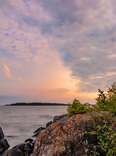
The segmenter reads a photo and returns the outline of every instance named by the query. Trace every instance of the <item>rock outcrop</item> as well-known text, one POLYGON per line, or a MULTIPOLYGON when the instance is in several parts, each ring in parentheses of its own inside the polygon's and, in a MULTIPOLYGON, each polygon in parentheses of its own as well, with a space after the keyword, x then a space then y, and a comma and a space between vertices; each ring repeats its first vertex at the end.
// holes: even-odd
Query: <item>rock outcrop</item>
MULTIPOLYGON (((89 114, 80 114, 74 115, 71 117, 66 116, 68 115, 61 116, 63 117, 58 119, 60 120, 54 120, 57 122, 54 122, 49 126, 45 129, 41 131, 42 132, 38 134, 34 148, 33 156, 87 156, 88 148, 88 142, 87 142, 83 140, 85 133, 85 131, 87 131, 93 127, 93 123, 91 117, 92 113, 87 113, 89 114)), ((95 137, 94 135, 89 138, 89 144, 95 144, 96 140, 96 135, 95 137)))
MULTIPOLYGON (((54 119, 46 124, 46 129, 45 127, 41 127, 34 131, 34 137, 36 137, 36 140, 30 138, 24 141, 24 143, 17 145, 9 150, 9 145, 7 141, 4 136, 4 134, 2 130, 2 128, 0 128, 0 156, 32 156, 30 155, 37 156, 96 156, 95 151, 99 151, 100 155, 104 156, 106 155, 105 151, 102 150, 99 143, 98 144, 98 139, 97 134, 92 132, 95 132, 95 122, 101 129, 102 127, 101 122, 105 123, 105 127, 106 129, 102 129, 106 131, 107 131, 106 123, 108 120, 107 125, 112 126, 113 131, 110 129, 111 130, 107 132, 116 132, 116 116, 114 117, 114 115, 108 112, 103 111, 105 112, 91 112, 83 114, 76 114, 70 117, 66 114, 61 116, 55 116, 54 119), (111 120, 114 118, 115 120, 111 120)), ((115 137, 113 141, 115 141, 116 135, 111 135, 115 137)), ((109 147, 110 143, 109 145, 108 143, 108 149, 109 147)), ((112 142, 111 138, 110 141, 112 142)))

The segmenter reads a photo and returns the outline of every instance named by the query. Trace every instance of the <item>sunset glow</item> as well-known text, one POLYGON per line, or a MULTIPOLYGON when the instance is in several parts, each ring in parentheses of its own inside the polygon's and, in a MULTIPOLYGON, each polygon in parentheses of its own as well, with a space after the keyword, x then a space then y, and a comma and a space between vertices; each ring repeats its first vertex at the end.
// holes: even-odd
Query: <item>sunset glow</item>
POLYGON ((0 3, 0 95, 21 97, 26 99, 28 101, 38 101, 61 102, 70 103, 75 98, 81 99, 79 101, 94 103, 97 93, 98 88, 104 89, 109 85, 116 80, 116 4, 115 0, 71 0, 30 0, 2 0, 0 3))

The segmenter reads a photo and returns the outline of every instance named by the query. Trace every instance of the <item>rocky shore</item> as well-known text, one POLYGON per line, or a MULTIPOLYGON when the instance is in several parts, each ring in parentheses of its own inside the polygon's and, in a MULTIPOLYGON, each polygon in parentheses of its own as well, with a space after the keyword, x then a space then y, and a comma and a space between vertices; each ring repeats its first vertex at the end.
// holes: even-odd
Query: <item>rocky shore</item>
POLYGON ((40 127, 33 132, 33 136, 32 137, 27 139, 22 143, 17 145, 12 148, 10 148, 10 146, 7 140, 4 135, 2 128, 0 126, 0 156, 28 156, 33 155, 33 151, 36 138, 40 133, 48 127, 55 122, 59 120, 65 116, 67 116, 66 113, 65 115, 57 116, 56 115, 53 119, 53 121, 48 121, 50 122, 46 123, 46 127, 40 127))
POLYGON ((36 139, 34 139, 30 138, 26 140, 21 144, 9 149, 9 145, 7 141, 4 136, 2 129, 0 129, 0 156, 32 156, 30 155, 37 156, 96 156, 90 153, 89 152, 90 148, 95 149, 100 147, 97 143, 97 136, 94 134, 86 134, 86 132, 92 131, 93 127, 93 122, 92 117, 96 115, 99 115, 100 120, 106 113, 108 117, 109 116, 108 112, 100 112, 99 114, 95 112, 88 112, 90 113, 80 114, 76 114, 70 117, 66 114, 65 114, 61 116, 55 116, 54 119, 46 124, 46 127, 39 127, 36 131, 35 129, 33 137, 36 139))
MULTIPOLYGON (((36 141, 34 147, 33 156, 96 156, 98 151, 100 156, 106 156, 106 151, 102 150, 101 146, 103 143, 103 147, 107 146, 107 143, 109 144, 108 146, 111 146, 111 150, 113 144, 114 148, 115 148, 114 143, 116 138, 115 132, 113 136, 113 131, 115 131, 116 133, 116 120, 111 120, 115 117, 109 112, 105 111, 98 112, 92 111, 92 112, 80 114, 76 114, 71 116, 65 115, 56 120, 50 125, 45 129, 41 131, 36 138, 36 141), (99 136, 102 140, 103 139, 100 144, 99 140, 99 136), (103 141, 105 141, 104 137, 106 137, 106 142, 103 141), (110 142, 111 142, 112 145, 110 145, 110 142), (95 130, 95 126, 97 127, 95 130)), ((115 153, 111 155, 115 156, 115 153)))

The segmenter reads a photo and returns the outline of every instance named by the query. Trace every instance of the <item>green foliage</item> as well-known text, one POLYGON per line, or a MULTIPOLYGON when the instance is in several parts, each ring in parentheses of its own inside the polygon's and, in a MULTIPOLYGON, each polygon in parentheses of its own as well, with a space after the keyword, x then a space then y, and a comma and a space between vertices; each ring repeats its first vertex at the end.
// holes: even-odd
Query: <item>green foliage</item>
POLYGON ((96 100, 96 104, 95 106, 91 108, 89 107, 85 104, 81 104, 79 100, 74 99, 74 100, 71 106, 68 107, 67 111, 69 116, 74 115, 72 114, 86 113, 92 111, 96 112, 92 114, 95 114, 92 116, 93 122, 93 128, 89 131, 85 132, 86 136, 96 137, 96 145, 95 142, 91 145, 88 144, 88 155, 101 156, 116 156, 116 116, 116 83, 113 83, 110 88, 107 89, 107 91, 103 91, 99 89, 98 92, 99 92, 98 96, 96 100))
POLYGON ((99 92, 98 97, 96 100, 97 102, 94 108, 95 111, 103 111, 103 116, 101 117, 99 115, 94 117, 93 119, 94 123, 94 133, 96 133, 98 146, 97 146, 95 154, 97 156, 97 155, 100 156, 102 155, 107 156, 115 156, 116 154, 116 126, 113 127, 113 124, 111 124, 116 122, 116 116, 112 116, 113 114, 116 115, 116 83, 113 83, 110 88, 109 87, 107 91, 103 91, 99 89, 98 92, 99 92), (106 113, 106 115, 104 111, 108 111, 106 113))
POLYGON ((67 111, 69 116, 74 115, 72 114, 85 113, 91 111, 109 111, 113 113, 115 116, 116 114, 116 83, 113 83, 110 88, 109 87, 107 91, 103 91, 100 89, 98 89, 98 93, 99 93, 97 98, 96 101, 97 101, 95 106, 92 108, 88 107, 87 104, 81 104, 79 100, 75 99, 74 100, 71 106, 68 107, 67 111))
POLYGON ((95 106, 95 110, 106 111, 110 111, 115 114, 116 114, 116 83, 113 83, 110 89, 109 87, 107 91, 103 91, 99 89, 98 88, 99 95, 98 93, 98 97, 97 100, 96 98, 97 102, 95 106))
POLYGON ((85 105, 87 104, 81 104, 79 100, 75 99, 74 100, 71 106, 68 107, 67 111, 69 116, 73 115, 74 114, 78 114, 85 113, 89 111, 89 108, 85 105))
POLYGON ((94 135, 92 134, 96 135, 97 140, 96 142, 96 146, 94 143, 94 145, 89 147, 89 152, 88 150, 89 156, 91 152, 92 155, 99 156, 116 156, 116 127, 112 124, 115 123, 115 117, 111 116, 113 115, 108 113, 104 114, 106 113, 102 114, 102 116, 99 116, 99 113, 97 116, 95 115, 92 117, 93 121, 93 130, 89 131, 91 132, 86 132, 86 136, 89 135, 94 135), (96 148, 93 147, 97 146, 96 147, 96 148), (90 148, 91 147, 93 148, 90 148))

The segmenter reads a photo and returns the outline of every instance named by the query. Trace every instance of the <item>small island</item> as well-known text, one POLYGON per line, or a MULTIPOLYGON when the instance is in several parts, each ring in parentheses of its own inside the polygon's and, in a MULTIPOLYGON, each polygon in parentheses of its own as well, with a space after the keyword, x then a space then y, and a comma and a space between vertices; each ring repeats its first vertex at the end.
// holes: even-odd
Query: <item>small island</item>
POLYGON ((71 104, 59 103, 50 103, 40 102, 36 102, 28 103, 22 102, 20 103, 19 101, 18 103, 8 104, 5 106, 68 106, 71 104))

